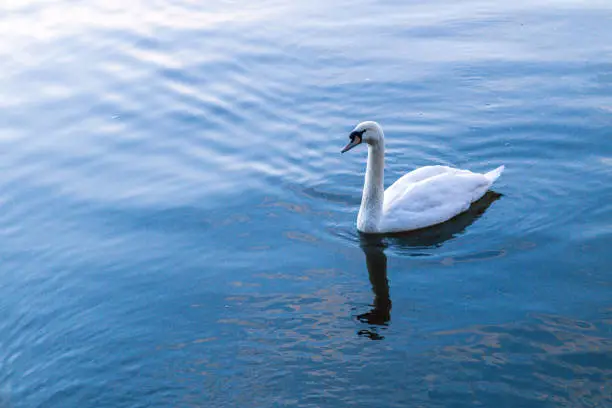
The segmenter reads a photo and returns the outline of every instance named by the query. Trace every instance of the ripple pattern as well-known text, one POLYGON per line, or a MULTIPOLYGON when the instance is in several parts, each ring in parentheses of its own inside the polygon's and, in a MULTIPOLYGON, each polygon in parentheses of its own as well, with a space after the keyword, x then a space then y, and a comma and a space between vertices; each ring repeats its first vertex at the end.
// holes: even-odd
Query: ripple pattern
POLYGON ((6 0, 0 7, 0 328, 0 407, 277 406, 611 406, 609 241, 612 237, 612 64, 612 7, 609 1, 563 1, 465 2, 281 1, 108 0, 6 0), (354 124, 365 119, 378 120, 386 130, 386 184, 420 165, 443 164, 484 171, 505 163, 507 170, 486 199, 449 223, 430 230, 372 241, 357 234, 354 227, 363 185, 365 150, 338 154, 354 124))

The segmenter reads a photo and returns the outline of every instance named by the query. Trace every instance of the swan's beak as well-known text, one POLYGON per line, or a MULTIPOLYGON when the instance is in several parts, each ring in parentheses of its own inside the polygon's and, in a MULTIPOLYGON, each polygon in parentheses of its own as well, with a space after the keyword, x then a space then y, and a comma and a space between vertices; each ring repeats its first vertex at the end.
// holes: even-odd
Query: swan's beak
POLYGON ((350 150, 361 143, 361 138, 358 136, 354 137, 353 137, 349 143, 341 150, 341 153, 344 153, 350 150))

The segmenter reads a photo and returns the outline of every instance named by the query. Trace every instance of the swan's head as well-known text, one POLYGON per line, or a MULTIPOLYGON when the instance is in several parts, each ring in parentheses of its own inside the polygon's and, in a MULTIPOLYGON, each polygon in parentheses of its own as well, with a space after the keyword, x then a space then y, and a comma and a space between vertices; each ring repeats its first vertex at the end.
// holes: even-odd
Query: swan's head
POLYGON ((341 153, 343 153, 362 143, 366 143, 370 145, 377 145, 381 143, 384 137, 382 129, 378 123, 372 121, 360 122, 354 129, 353 129, 349 135, 350 142, 342 149, 341 153))

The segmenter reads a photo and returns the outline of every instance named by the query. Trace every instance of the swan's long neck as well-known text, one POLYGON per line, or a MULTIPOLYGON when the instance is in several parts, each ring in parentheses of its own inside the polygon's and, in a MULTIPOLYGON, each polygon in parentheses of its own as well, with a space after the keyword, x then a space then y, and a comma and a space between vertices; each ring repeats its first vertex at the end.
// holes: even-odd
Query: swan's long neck
POLYGON ((384 140, 382 137, 376 143, 368 145, 368 157, 362 199, 357 221, 357 229, 363 232, 378 232, 379 228, 379 223, 382 217, 382 213, 384 197, 384 140))

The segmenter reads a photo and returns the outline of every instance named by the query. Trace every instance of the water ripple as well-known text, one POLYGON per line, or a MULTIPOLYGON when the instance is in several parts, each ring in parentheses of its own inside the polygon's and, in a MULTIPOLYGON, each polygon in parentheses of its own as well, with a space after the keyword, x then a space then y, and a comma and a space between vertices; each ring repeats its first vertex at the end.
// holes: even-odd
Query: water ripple
POLYGON ((610 115, 612 104, 610 6, 608 1, 516 2, 501 4, 481 1, 416 3, 363 1, 265 2, 169 0, 105 1, 35 0, 0 4, 0 224, 0 311, 0 406, 202 406, 337 405, 408 406, 605 406, 610 400, 609 272, 612 205, 610 115), (368 118, 382 123, 387 141, 386 186, 415 167, 442 163, 483 172, 504 163, 507 169, 486 199, 443 226, 370 242, 354 229, 364 178, 365 149, 338 154, 354 124, 368 118))

